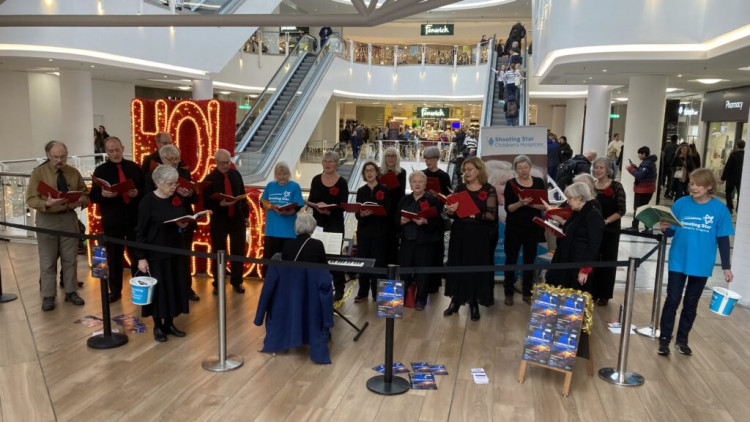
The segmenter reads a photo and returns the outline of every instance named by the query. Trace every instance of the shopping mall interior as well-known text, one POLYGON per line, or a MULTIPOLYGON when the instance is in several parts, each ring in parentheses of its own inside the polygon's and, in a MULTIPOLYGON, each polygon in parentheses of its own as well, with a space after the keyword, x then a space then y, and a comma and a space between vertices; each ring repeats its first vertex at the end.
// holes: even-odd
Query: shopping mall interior
MULTIPOLYGON (((750 200, 737 192, 731 240, 732 290, 742 296, 730 316, 709 308, 714 288, 727 288, 718 256, 700 303, 691 341, 694 355, 657 356, 658 315, 666 294, 665 259, 656 236, 621 236, 614 296, 608 305, 589 309, 588 357, 567 370, 532 364, 518 382, 530 311, 527 304, 503 305, 500 280, 495 289, 495 304, 482 309, 482 320, 472 321, 466 306, 451 318, 442 315, 452 298, 431 293, 423 313, 407 308, 397 320, 378 317, 377 301, 354 302, 357 273, 347 273, 348 289, 337 310, 328 344, 332 365, 313 363, 306 345, 278 353, 261 353, 267 329, 253 324, 263 285, 259 264, 244 266, 246 294, 226 290, 226 301, 212 293, 211 261, 194 256, 191 262, 193 288, 200 298, 176 321, 189 335, 154 343, 147 317, 145 333, 128 325, 112 324, 128 334, 127 345, 96 351, 87 340, 100 328, 107 300, 91 270, 92 248, 77 257, 82 308, 63 301, 61 289, 54 312, 43 312, 34 210, 26 204, 30 175, 45 159, 45 145, 53 139, 67 144, 69 162, 87 181, 106 155, 96 150, 92 130, 101 127, 122 141, 126 157, 138 161, 153 148, 156 132, 170 133, 199 180, 213 167, 213 150, 227 148, 248 192, 257 193, 250 213, 263 214, 256 197, 275 176, 275 164, 285 162, 306 196, 328 150, 339 154, 338 172, 347 180, 352 203, 368 161, 382 163, 387 147, 396 147, 407 175, 426 168, 425 147, 438 147, 438 167, 450 174, 454 186, 460 182, 460 154, 452 140, 461 131, 476 135, 481 158, 486 129, 545 128, 558 137, 565 136, 575 155, 594 150, 602 156, 617 133, 624 142, 621 155, 635 160, 642 146, 659 156, 670 138, 695 146, 703 166, 719 178, 738 142, 747 140, 750 97, 750 2, 727 0, 718 7, 704 0, 636 0, 628 2, 523 0, 0 0, 0 126, 2 202, 0 241, 0 421, 103 420, 425 420, 660 420, 743 420, 750 411, 749 284, 750 218, 743 219, 750 200), (367 382, 378 373, 372 369, 392 359, 408 367, 415 362, 444 364, 449 374, 435 376, 436 391, 413 389, 398 395, 375 393, 367 382), (630 389, 601 378, 602 368, 635 373, 646 381, 630 389), (228 353, 244 362, 237 370, 204 370, 218 349, 220 361, 228 353), (514 92, 497 80, 501 70, 515 66, 514 92), (631 321, 639 330, 626 337, 608 323, 631 321), (489 385, 476 382, 475 367, 485 370, 489 385), (358 126, 364 129, 357 148, 349 139, 358 126), (516 120, 507 112, 509 101, 518 101, 516 120), (637 272, 625 264, 637 257, 637 272)), ((263 217, 250 218, 245 258, 262 258, 263 217)), ((129 291, 109 306, 112 316, 142 316, 129 291)), ((355 250, 357 218, 346 216, 345 251, 355 250)), ((80 222, 94 235, 99 216, 90 209, 77 210, 80 222)), ((616 178, 629 194, 637 187, 633 177, 624 170, 616 178)), ((192 243, 197 254, 211 251, 207 236, 192 243)), ((623 228, 633 220, 633 196, 628 194, 623 228)), ((671 206, 659 187, 650 203, 671 206)), ((725 184, 719 183, 714 197, 725 202, 725 184)))

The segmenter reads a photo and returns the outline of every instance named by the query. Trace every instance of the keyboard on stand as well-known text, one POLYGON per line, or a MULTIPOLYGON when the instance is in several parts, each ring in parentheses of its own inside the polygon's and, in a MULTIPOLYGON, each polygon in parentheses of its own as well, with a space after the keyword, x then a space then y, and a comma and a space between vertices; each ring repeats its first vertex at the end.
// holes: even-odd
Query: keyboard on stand
POLYGON ((348 256, 338 255, 326 255, 327 261, 329 265, 346 266, 354 268, 371 268, 375 266, 375 258, 365 258, 348 256))

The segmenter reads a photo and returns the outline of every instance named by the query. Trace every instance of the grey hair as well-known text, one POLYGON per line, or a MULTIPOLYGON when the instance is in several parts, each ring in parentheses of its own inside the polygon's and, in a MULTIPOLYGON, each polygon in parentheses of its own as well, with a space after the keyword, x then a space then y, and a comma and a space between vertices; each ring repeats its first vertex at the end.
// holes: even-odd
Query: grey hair
POLYGON ((287 173, 287 174, 291 174, 291 171, 288 164, 285 161, 281 161, 276 164, 274 168, 274 172, 281 170, 287 173))
POLYGON ((425 149, 423 153, 423 158, 439 158, 440 156, 440 152, 437 146, 431 146, 426 148, 425 149))
POLYGON ((338 153, 337 152, 332 150, 327 150, 323 155, 322 161, 331 160, 335 161, 338 168, 338 166, 340 161, 340 157, 338 153))
POLYGON ((580 197, 583 202, 588 202, 593 198, 592 194, 591 189, 586 183, 580 182, 575 182, 566 188, 564 193, 568 197, 580 197))
POLYGON ((607 176, 611 178, 612 178, 613 174, 613 171, 610 160, 606 157, 600 157, 593 160, 591 168, 593 169, 597 164, 598 163, 603 163, 604 167, 605 167, 607 176))
POLYGON ((528 156, 524 154, 519 154, 521 155, 516 156, 513 161, 513 169, 515 170, 518 163, 524 162, 528 163, 530 167, 533 167, 531 160, 528 156))
POLYGON ((178 176, 178 172, 173 166, 161 164, 153 171, 152 176, 153 181, 158 184, 177 180, 178 176))
POLYGON ((414 178, 419 177, 423 178, 426 182, 427 178, 427 177, 425 173, 421 171, 415 171, 409 174, 409 183, 412 183, 414 178))
POLYGON ((593 199, 596 195, 595 184, 596 180, 591 174, 585 173, 579 173, 578 175, 574 176, 572 180, 574 183, 578 182, 586 184, 589 188, 593 199))
POLYGON ((178 148, 173 145, 169 144, 171 145, 166 145, 160 148, 159 151, 159 156, 162 161, 165 161, 168 156, 171 155, 175 155, 179 157, 180 156, 180 152, 178 148))
POLYGON ((385 151, 382 158, 380 167, 382 172, 386 172, 390 169, 386 166, 385 156, 389 154, 395 154, 396 158, 396 162, 393 171, 397 174, 401 173, 400 160, 400 154, 397 148, 393 147, 388 147, 385 151))
POLYGON ((299 235, 300 234, 306 234, 308 235, 313 233, 315 229, 317 224, 315 219, 310 213, 304 212, 300 212, 297 216, 295 222, 295 233, 299 235))

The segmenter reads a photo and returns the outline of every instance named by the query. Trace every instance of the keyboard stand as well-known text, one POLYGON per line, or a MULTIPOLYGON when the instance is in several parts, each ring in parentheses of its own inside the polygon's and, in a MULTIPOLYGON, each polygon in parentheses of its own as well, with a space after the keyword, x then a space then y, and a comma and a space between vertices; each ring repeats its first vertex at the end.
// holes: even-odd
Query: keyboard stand
POLYGON ((358 327, 342 313, 336 309, 334 309, 334 313, 340 317, 348 324, 357 332, 357 333, 352 340, 356 342, 363 333, 368 326, 369 326, 369 322, 366 320, 361 328, 358 327))

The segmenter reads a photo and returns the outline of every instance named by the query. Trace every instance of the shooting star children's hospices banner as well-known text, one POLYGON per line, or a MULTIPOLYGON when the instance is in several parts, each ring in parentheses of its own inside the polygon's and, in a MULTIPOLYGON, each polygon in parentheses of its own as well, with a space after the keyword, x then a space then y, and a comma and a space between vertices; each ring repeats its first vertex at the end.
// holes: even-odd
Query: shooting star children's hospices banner
MULTIPOLYGON (((531 176, 542 178, 546 183, 547 177, 547 141, 546 136, 547 128, 543 126, 500 126, 496 127, 482 127, 480 131, 480 140, 479 155, 486 165, 490 183, 497 189, 499 204, 499 240, 495 252, 495 265, 504 265, 506 260, 504 244, 506 212, 504 208, 504 198, 503 193, 507 182, 515 177, 513 162, 516 156, 523 154, 528 156, 532 163, 531 176)), ((537 255, 548 253, 546 248, 539 245, 537 255)), ((522 263, 522 256, 519 254, 519 263, 522 263)), ((495 275, 503 276, 502 272, 495 275)))

